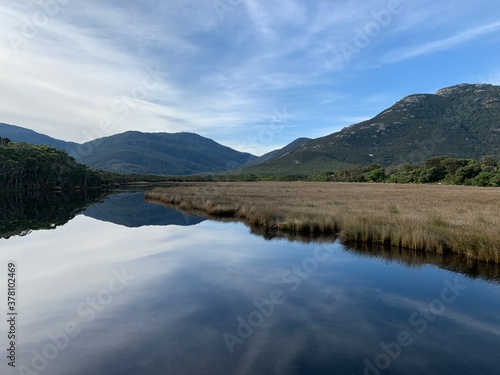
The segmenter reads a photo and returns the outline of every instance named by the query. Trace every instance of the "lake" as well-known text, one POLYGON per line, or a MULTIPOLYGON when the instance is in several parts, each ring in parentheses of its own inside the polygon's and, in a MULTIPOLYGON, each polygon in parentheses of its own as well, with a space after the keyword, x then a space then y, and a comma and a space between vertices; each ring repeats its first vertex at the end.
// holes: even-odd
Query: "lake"
MULTIPOLYGON (((86 209, 81 197, 55 198, 37 214, 43 224, 26 223, 25 215, 4 231, 9 232, 0 241, 0 276, 6 281, 8 262, 16 264, 16 368, 10 368, 5 354, 0 358, 0 374, 96 375, 161 374, 467 374, 500 374, 500 272, 498 266, 468 261, 459 258, 379 248, 349 247, 325 238, 312 242, 305 238, 283 238, 277 233, 263 236, 241 223, 212 221, 201 217, 191 217, 173 209, 145 202, 141 192, 123 192, 107 197, 94 197, 98 201, 86 209), (75 202, 76 215, 63 210, 70 200, 75 202), (58 223, 53 215, 64 212, 65 219, 58 223)), ((9 350, 6 282, 2 281, 2 324, 0 342, 3 354, 9 350)), ((14 212, 27 212, 13 207, 16 197, 3 204, 14 212)), ((20 200, 31 207, 41 198, 27 197, 20 200)))

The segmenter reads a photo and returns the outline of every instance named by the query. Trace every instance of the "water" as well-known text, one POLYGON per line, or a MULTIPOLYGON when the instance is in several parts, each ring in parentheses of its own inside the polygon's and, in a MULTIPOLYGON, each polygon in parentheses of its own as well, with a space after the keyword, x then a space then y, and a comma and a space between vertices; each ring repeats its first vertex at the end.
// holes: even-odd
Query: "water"
MULTIPOLYGON (((498 267, 415 253, 402 253, 380 249, 348 249, 339 243, 306 243, 281 239, 268 240, 252 233, 244 224, 216 222, 197 217, 188 217, 174 210, 143 202, 141 193, 122 193, 94 205, 55 229, 34 231, 25 236, 15 236, 0 240, 0 276, 5 280, 8 261, 17 263, 17 315, 16 369, 7 366, 7 359, 2 355, 0 366, 2 374, 98 375, 105 374, 500 374, 500 369, 500 292, 498 267)), ((7 348, 7 324, 2 323, 0 341, 3 353, 7 348)), ((6 288, 2 282, 0 301, 6 301, 6 288)))

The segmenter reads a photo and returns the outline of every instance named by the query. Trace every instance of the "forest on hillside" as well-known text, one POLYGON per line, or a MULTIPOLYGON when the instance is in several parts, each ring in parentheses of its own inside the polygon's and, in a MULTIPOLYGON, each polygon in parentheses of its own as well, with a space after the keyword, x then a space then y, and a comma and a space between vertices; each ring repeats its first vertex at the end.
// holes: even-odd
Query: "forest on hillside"
POLYGON ((343 182, 376 182, 399 183, 410 183, 417 184, 436 183, 456 185, 485 186, 495 187, 500 185, 500 160, 493 157, 486 157, 479 160, 472 159, 454 158, 443 156, 429 159, 425 164, 421 165, 404 164, 404 165, 385 167, 379 164, 372 164, 368 166, 359 166, 351 169, 332 172, 326 172, 315 177, 315 180, 343 182))
POLYGON ((102 178, 99 172, 92 170, 86 166, 78 163, 65 152, 48 146, 32 145, 24 143, 16 143, 12 142, 7 138, 0 138, 0 190, 18 190, 22 189, 39 190, 95 187, 100 186, 102 182, 102 178))

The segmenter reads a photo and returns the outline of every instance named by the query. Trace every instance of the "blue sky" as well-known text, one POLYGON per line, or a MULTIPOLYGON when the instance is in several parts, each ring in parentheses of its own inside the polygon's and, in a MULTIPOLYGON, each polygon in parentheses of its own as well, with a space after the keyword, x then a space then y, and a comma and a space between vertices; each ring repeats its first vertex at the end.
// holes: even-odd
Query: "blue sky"
POLYGON ((500 83, 500 1, 370 0, 366 1, 320 0, 166 0, 162 1, 58 0, 0 2, 0 122, 24 126, 60 139, 81 142, 130 130, 150 132, 195 132, 239 150, 260 154, 285 145, 298 137, 317 137, 327 135, 351 124, 374 116, 404 96, 415 93, 431 93, 440 88, 460 83, 500 83))

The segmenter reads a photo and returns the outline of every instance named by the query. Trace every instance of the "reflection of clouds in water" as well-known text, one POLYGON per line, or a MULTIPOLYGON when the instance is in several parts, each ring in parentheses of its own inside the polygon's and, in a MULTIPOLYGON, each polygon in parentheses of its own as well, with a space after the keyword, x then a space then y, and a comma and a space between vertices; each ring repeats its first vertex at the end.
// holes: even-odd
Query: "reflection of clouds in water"
MULTIPOLYGON (((106 288, 114 270, 120 272, 124 269, 130 274, 136 277, 130 288, 137 289, 157 275, 167 274, 180 265, 180 258, 172 256, 164 263, 153 262, 141 263, 136 260, 167 252, 172 253, 184 249, 198 249, 200 243, 212 243, 214 239, 212 234, 207 231, 192 233, 180 227, 146 227, 133 230, 107 223, 103 223, 79 215, 67 225, 54 232, 44 231, 33 232, 30 236, 13 238, 3 243, 0 258, 4 264, 8 259, 16 261, 20 268, 18 287, 20 292, 19 307, 23 314, 22 324, 26 325, 28 331, 22 337, 25 343, 46 338, 47 332, 60 330, 66 322, 79 318, 76 313, 77 307, 89 297, 94 298, 99 291, 106 288)), ((119 310, 121 306, 132 302, 138 295, 132 295, 129 290, 114 296, 113 301, 104 312, 119 310)), ((211 248, 211 257, 216 257, 216 250, 211 248)))
MULTIPOLYGON (((22 348, 28 361, 30 348, 39 349, 47 340, 47 331, 57 331, 75 316, 76 306, 106 286, 113 269, 124 269, 136 278, 93 321, 82 324, 82 331, 59 357, 54 359, 49 370, 52 375, 67 374, 70 367, 73 374, 153 374, 174 373, 191 374, 214 373, 248 374, 259 373, 362 373, 364 357, 371 359, 381 351, 380 342, 394 341, 401 330, 409 330, 408 316, 438 296, 443 284, 435 283, 454 274, 430 267, 411 271, 402 266, 343 252, 339 244, 328 244, 336 249, 294 292, 289 284, 283 282, 283 274, 313 255, 316 244, 289 243, 284 241, 267 241, 249 234, 245 225, 204 222, 195 227, 145 227, 130 229, 78 216, 67 225, 52 232, 37 232, 27 237, 10 240, 2 248, 1 260, 15 259, 24 273, 20 277, 24 314, 22 322, 26 332, 22 348), (223 332, 235 333, 239 315, 245 319, 255 308, 253 300, 268 299, 270 292, 277 288, 283 291, 286 299, 243 344, 237 344, 233 356, 229 353, 222 337, 223 332), (421 280, 430 277, 424 288, 421 280)), ((499 320, 493 313, 486 320, 477 318, 473 310, 493 306, 483 299, 474 305, 470 303, 471 295, 465 294, 422 334, 414 334, 415 343, 391 366, 391 370, 407 374, 436 373, 437 359, 448 367, 468 351, 476 356, 472 363, 494 361, 493 345, 486 347, 482 344, 498 341, 499 320), (455 343, 460 341, 462 347, 458 352, 455 343), (467 335, 467 343, 460 339, 461 335, 467 335)), ((475 288, 489 288, 486 283, 474 281, 475 288)))

